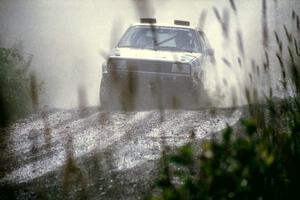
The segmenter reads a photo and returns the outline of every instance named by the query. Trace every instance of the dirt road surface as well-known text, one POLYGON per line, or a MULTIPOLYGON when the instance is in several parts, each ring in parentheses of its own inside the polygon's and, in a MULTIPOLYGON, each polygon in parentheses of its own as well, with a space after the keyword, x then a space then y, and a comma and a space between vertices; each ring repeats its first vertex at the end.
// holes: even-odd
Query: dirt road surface
POLYGON ((157 162, 160 156, 163 146, 178 147, 183 145, 191 140, 191 132, 195 133, 195 139, 200 140, 204 138, 209 138, 212 134, 220 132, 228 125, 234 125, 241 117, 243 111, 236 109, 211 109, 195 111, 174 110, 158 111, 122 112, 105 112, 95 108, 89 108, 82 111, 78 110, 65 110, 45 111, 18 122, 4 132, 10 137, 6 138, 5 165, 5 173, 0 178, 1 189, 5 191, 1 199, 10 197, 24 199, 34 199, 42 197, 49 199, 65 198, 66 193, 75 199, 83 194, 90 199, 138 199, 144 196, 152 186, 157 167, 157 162), (74 176, 79 179, 74 180, 74 176))

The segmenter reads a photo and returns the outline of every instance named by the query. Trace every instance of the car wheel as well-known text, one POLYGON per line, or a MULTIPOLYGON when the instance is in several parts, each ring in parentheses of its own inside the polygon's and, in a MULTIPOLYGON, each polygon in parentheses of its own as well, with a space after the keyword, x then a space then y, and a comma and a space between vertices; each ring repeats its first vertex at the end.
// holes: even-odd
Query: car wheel
POLYGON ((111 80, 107 77, 103 77, 101 81, 100 88, 100 96, 99 94, 100 100, 101 108, 105 110, 109 110, 114 109, 117 103, 117 92, 114 86, 114 85, 111 80))
POLYGON ((206 108, 210 106, 210 103, 209 96, 202 83, 196 83, 198 84, 193 84, 192 89, 192 96, 193 94, 192 100, 193 100, 192 104, 195 109, 204 108, 206 108))

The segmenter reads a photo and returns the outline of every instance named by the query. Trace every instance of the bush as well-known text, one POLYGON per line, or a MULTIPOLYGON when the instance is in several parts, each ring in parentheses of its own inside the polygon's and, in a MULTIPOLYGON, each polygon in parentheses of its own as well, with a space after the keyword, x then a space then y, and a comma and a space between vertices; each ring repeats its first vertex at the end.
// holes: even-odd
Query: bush
POLYGON ((199 152, 199 146, 191 143, 180 148, 176 153, 163 155, 160 170, 161 172, 156 184, 160 191, 158 195, 152 197, 151 199, 263 199, 294 199, 299 196, 300 174, 300 102, 298 96, 275 102, 268 100, 267 108, 252 107, 251 117, 241 120, 242 128, 238 133, 229 127, 223 132, 221 142, 215 139, 203 142, 199 152))
POLYGON ((160 166, 160 174, 155 185, 158 189, 149 199, 164 199, 168 200, 179 199, 299 199, 300 173, 300 72, 299 60, 300 56, 297 44, 298 40, 291 38, 296 42, 287 44, 289 65, 285 66, 282 51, 282 44, 275 31, 275 34, 280 50, 276 55, 280 65, 282 74, 282 86, 286 94, 284 98, 276 101, 272 96, 272 90, 270 90, 270 97, 266 98, 266 103, 262 104, 253 104, 250 98, 251 94, 256 94, 255 90, 246 89, 245 94, 249 103, 249 117, 240 120, 242 128, 234 131, 230 126, 222 133, 221 141, 215 138, 214 139, 202 142, 200 146, 192 142, 178 149, 176 153, 163 153, 160 166), (290 90, 294 92, 290 95, 290 90))
POLYGON ((0 127, 5 126, 19 118, 23 117, 32 112, 34 108, 38 101, 38 85, 36 79, 34 75, 29 73, 29 68, 31 61, 32 57, 31 55, 29 59, 25 59, 24 56, 19 49, 15 47, 16 48, 0 48, 0 111, 0 127))
POLYGON ((276 110, 289 109, 280 114, 275 112, 276 118, 270 119, 262 128, 258 123, 255 117, 242 120, 246 135, 238 137, 233 137, 233 130, 229 127, 222 133, 222 143, 215 140, 205 142, 201 145, 202 151, 195 151, 191 143, 179 149, 177 153, 163 156, 162 160, 161 175, 157 181, 157 185, 161 190, 160 195, 151 199, 293 199, 298 196, 298 187, 300 183, 300 112, 291 108, 294 103, 285 101, 278 104, 276 110))

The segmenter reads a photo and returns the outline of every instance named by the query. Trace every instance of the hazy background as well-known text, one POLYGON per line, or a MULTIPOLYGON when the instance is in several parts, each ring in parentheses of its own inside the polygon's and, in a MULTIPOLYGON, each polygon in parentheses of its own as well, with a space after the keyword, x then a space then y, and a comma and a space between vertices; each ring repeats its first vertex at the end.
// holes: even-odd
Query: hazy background
MULTIPOLYGON (((130 24, 139 21, 139 17, 156 17, 158 22, 172 23, 174 19, 190 20, 191 24, 197 26, 202 12, 206 12, 207 16, 203 28, 215 50, 217 61, 217 66, 208 70, 206 86, 209 90, 209 93, 217 99, 223 99, 217 103, 222 106, 231 105, 231 93, 237 94, 238 103, 245 103, 243 86, 254 84, 260 85, 263 90, 270 83, 273 87, 276 80, 280 77, 279 68, 274 65, 271 70, 271 78, 267 77, 251 83, 248 76, 252 73, 251 62, 252 57, 259 64, 263 61, 262 28, 262 0, 236 0, 237 13, 234 13, 228 0, 180 0, 148 1, 148 9, 137 11, 137 5, 131 0, 114 0, 110 1, 100 0, 62 0, 0 0, 0 46, 10 47, 16 43, 23 43, 24 51, 34 55, 32 67, 44 82, 45 91, 41 97, 42 105, 58 108, 73 108, 78 106, 78 88, 86 89, 87 100, 86 105, 91 106, 99 104, 99 88, 101 77, 101 66, 104 60, 100 52, 108 52, 112 43, 116 44, 118 39, 130 24), (228 39, 224 39, 221 27, 213 11, 213 7, 217 8, 221 15, 224 9, 229 11, 229 34, 228 39), (236 34, 237 30, 241 30, 245 52, 245 58, 242 62, 244 67, 238 67, 237 56, 241 57, 237 45, 236 34), (232 63, 233 67, 226 66, 222 60, 224 56, 232 63)), ((269 50, 275 52, 276 46, 274 42, 273 28, 283 33, 282 24, 286 23, 288 28, 292 27, 291 20, 292 9, 299 15, 300 6, 298 0, 281 1, 267 0, 268 12, 267 24, 269 32, 269 50)), ((298 33, 291 29, 294 34, 298 33)))

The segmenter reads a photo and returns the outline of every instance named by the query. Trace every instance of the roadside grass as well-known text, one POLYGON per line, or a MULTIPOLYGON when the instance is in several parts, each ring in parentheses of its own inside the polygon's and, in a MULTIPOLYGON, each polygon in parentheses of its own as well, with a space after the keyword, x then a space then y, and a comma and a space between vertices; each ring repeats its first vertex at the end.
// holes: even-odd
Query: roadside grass
MULTIPOLYGON (((249 117, 239 120, 242 128, 237 130, 227 127, 222 133, 220 138, 208 139, 196 145, 195 139, 172 153, 163 151, 159 167, 159 173, 152 192, 147 199, 155 200, 196 199, 299 199, 300 173, 300 131, 300 56, 298 48, 299 38, 294 38, 283 25, 285 34, 289 42, 284 47, 282 41, 274 31, 278 47, 276 57, 280 66, 282 79, 281 83, 285 96, 280 99, 273 98, 273 93, 271 88, 264 104, 256 102, 256 88, 245 88, 245 94, 249 107, 249 117), (284 56, 283 49, 287 50, 288 58, 284 56), (289 64, 284 64, 287 59, 289 64)), ((268 52, 266 52, 266 61, 263 65, 264 69, 272 67, 268 60, 268 52)), ((296 29, 299 31, 299 21, 296 29)))
POLYGON ((160 174, 156 182, 156 187, 160 190, 149 199, 242 199, 295 199, 298 195, 298 188, 300 184, 300 112, 299 107, 300 103, 298 98, 290 98, 275 103, 271 99, 268 103, 268 107, 257 110, 248 119, 242 119, 241 122, 243 129, 237 134, 230 126, 223 132, 221 141, 214 139, 205 141, 201 144, 200 149, 192 142, 178 149, 176 153, 164 154, 161 159, 160 170, 160 174))
POLYGON ((5 175, 8 165, 13 162, 7 154, 9 144, 7 142, 10 135, 9 131, 6 130, 6 128, 17 120, 25 117, 32 113, 37 109, 38 105, 39 97, 39 93, 42 88, 42 84, 37 78, 34 73, 31 72, 30 67, 33 55, 26 56, 22 51, 22 43, 18 43, 10 48, 0 48, 0 150, 1 148, 0 157, 0 176, 1 178, 5 175))
POLYGON ((0 111, 0 127, 5 127, 17 120, 28 115, 28 114, 33 112, 35 108, 37 108, 38 103, 38 99, 39 93, 41 89, 41 83, 37 79, 34 73, 30 72, 30 67, 33 55, 26 56, 22 51, 20 45, 16 45, 11 48, 0 48, 0 111))

